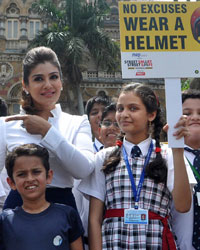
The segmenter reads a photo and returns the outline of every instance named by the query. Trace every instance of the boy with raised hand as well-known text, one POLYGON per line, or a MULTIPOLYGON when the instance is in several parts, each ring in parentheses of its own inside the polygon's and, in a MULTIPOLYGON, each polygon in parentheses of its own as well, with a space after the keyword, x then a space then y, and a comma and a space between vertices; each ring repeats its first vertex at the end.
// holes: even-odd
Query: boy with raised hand
POLYGON ((51 204, 46 201, 45 195, 46 185, 51 183, 53 172, 49 168, 49 156, 48 151, 44 148, 34 144, 25 144, 14 149, 6 158, 6 167, 8 175, 7 181, 11 188, 15 190, 17 189, 21 196, 23 201, 23 205, 14 209, 6 209, 0 216, 0 249, 11 250, 37 250, 53 249, 72 250, 82 250, 83 248, 82 240, 83 228, 79 217, 76 211, 72 207, 60 204, 51 204))
POLYGON ((188 117, 187 125, 189 130, 189 135, 185 139, 185 148, 184 153, 187 165, 188 163, 191 174, 188 173, 189 180, 191 187, 194 187, 192 191, 193 195, 193 200, 189 212, 185 213, 178 213, 173 206, 171 211, 172 217, 172 224, 173 230, 177 238, 178 247, 182 250, 189 250, 200 249, 200 195, 199 197, 200 191, 199 189, 200 185, 200 90, 189 89, 182 93, 182 100, 183 114, 188 117))

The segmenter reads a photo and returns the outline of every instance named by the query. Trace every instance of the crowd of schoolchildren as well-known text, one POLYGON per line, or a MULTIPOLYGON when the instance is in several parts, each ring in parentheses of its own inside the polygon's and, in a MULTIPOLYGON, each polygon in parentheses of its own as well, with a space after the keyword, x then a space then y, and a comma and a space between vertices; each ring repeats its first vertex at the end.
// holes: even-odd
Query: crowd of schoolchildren
POLYGON ((0 190, 0 201, 4 204, 0 218, 0 250, 46 250, 61 249, 80 250, 84 249, 97 250, 126 250, 130 249, 147 250, 172 250, 176 249, 185 250, 200 249, 200 112, 200 91, 189 90, 182 93, 183 115, 177 119, 174 136, 177 140, 184 137, 185 141, 185 148, 169 148, 167 144, 160 141, 161 130, 168 131, 168 125, 163 124, 162 114, 159 99, 151 88, 144 84, 138 83, 131 83, 126 85, 121 89, 118 99, 113 102, 106 96, 95 96, 88 100, 85 109, 87 114, 80 116, 73 115, 63 112, 58 102, 62 89, 62 74, 60 64, 54 51, 46 47, 38 47, 28 51, 23 61, 22 96, 20 114, 8 117, 6 112, 0 114, 0 169, 1 173, 0 190))

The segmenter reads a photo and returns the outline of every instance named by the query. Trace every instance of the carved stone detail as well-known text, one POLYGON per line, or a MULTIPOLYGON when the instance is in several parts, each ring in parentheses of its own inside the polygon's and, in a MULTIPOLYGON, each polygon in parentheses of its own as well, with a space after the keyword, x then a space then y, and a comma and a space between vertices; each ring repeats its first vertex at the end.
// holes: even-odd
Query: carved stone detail
POLYGON ((10 63, 6 62, 0 62, 0 82, 3 86, 5 83, 5 82, 13 76, 13 67, 10 63))
POLYGON ((15 3, 11 3, 9 7, 7 8, 6 13, 12 15, 19 15, 20 14, 20 10, 15 3))

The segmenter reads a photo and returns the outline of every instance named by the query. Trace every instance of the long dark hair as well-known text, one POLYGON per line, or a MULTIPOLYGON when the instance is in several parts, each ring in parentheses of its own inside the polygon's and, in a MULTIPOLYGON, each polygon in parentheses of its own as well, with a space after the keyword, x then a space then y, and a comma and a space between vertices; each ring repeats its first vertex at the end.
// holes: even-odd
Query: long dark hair
MULTIPOLYGON (((23 81, 26 87, 30 84, 28 79, 30 75, 32 70, 39 64, 43 63, 48 62, 55 66, 59 71, 60 77, 62 80, 62 76, 61 67, 58 58, 54 51, 49 48, 41 46, 42 47, 37 47, 32 49, 28 51, 23 61, 23 81)), ((38 112, 38 111, 34 106, 34 104, 31 95, 24 90, 22 88, 22 98, 21 103, 23 108, 27 114, 34 114, 38 112)))
MULTIPOLYGON (((157 183, 162 182, 166 183, 167 175, 167 168, 165 160, 162 157, 160 147, 161 149, 160 142, 160 134, 163 126, 163 122, 161 116, 161 111, 159 102, 157 97, 153 91, 147 86, 139 83, 132 83, 123 87, 120 93, 132 92, 138 96, 141 100, 145 106, 148 113, 156 112, 156 116, 152 123, 152 138, 154 138, 156 142, 156 156, 154 160, 147 165, 146 170, 146 176, 152 179, 157 183)), ((106 174, 114 171, 116 167, 119 163, 121 158, 121 147, 123 140, 123 133, 118 140, 122 143, 119 143, 107 159, 105 160, 104 164, 103 169, 106 174)))

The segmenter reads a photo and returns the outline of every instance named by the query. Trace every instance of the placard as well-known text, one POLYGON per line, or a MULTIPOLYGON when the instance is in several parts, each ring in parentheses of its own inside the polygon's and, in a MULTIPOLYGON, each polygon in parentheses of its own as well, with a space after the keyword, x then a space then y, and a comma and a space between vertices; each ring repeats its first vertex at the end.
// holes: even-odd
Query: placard
POLYGON ((135 78, 167 78, 200 77, 200 68, 199 64, 200 52, 200 2, 128 2, 119 2, 120 30, 121 57, 122 61, 122 78, 130 79, 135 78))

